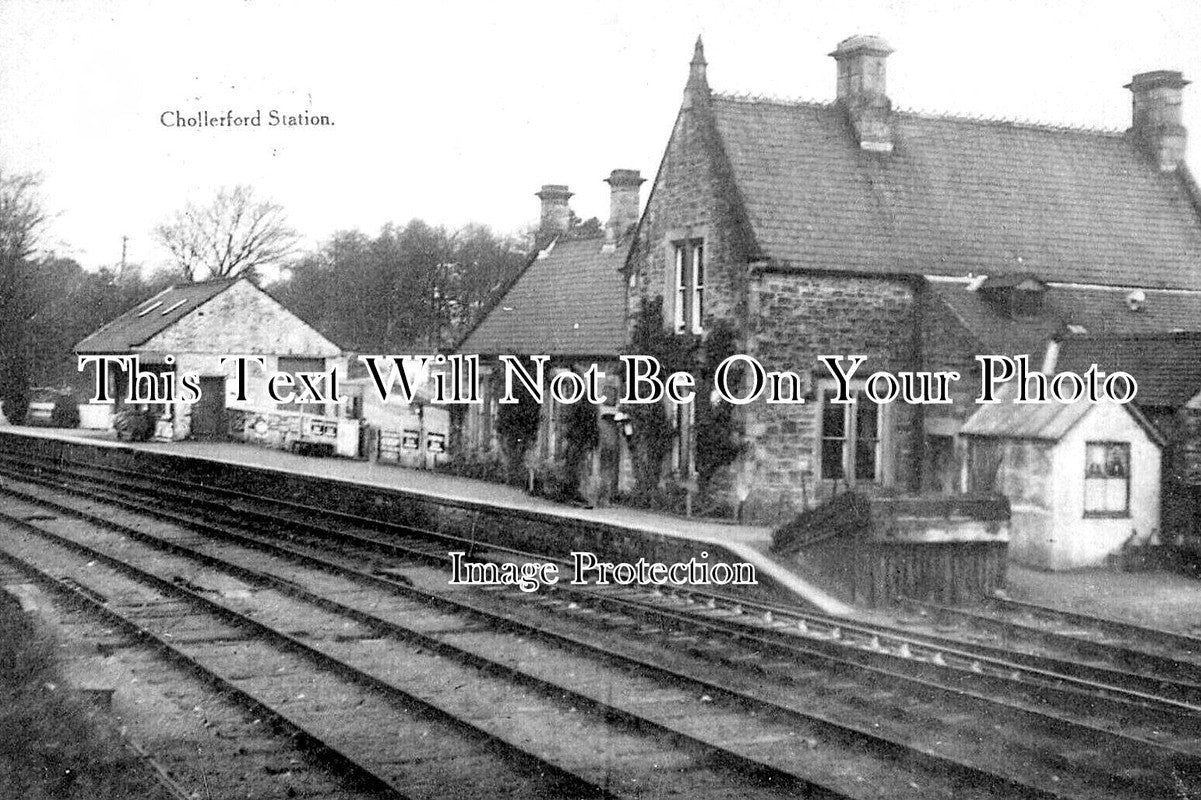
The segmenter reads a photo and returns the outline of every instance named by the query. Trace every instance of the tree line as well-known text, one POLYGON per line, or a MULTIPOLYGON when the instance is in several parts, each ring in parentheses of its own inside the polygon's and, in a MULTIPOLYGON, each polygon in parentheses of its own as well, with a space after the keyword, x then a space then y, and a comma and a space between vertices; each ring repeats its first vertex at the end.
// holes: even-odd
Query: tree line
POLYGON ((337 232, 313 250, 302 249, 281 205, 258 198, 249 186, 220 190, 209 204, 189 204, 164 219, 154 234, 172 258, 171 266, 150 271, 138 265, 106 265, 88 269, 73 260, 42 252, 40 245, 48 218, 37 175, 7 171, 0 165, 0 398, 10 419, 23 417, 31 387, 69 387, 83 400, 83 377, 76 369, 73 345, 108 321, 173 284, 246 275, 342 348, 367 353, 431 352, 450 348, 482 315, 523 267, 532 240, 529 235, 505 235, 477 223, 454 229, 415 219, 403 224, 387 224, 374 236, 355 230, 337 232))
POLYGON ((387 224, 374 238, 356 230, 337 233, 313 253, 302 256, 285 269, 286 279, 271 287, 278 300, 347 350, 374 353, 406 353, 435 352, 451 348, 482 315, 501 289, 522 269, 526 259, 521 239, 497 234, 484 225, 471 225, 455 230, 414 219, 403 225, 387 224))

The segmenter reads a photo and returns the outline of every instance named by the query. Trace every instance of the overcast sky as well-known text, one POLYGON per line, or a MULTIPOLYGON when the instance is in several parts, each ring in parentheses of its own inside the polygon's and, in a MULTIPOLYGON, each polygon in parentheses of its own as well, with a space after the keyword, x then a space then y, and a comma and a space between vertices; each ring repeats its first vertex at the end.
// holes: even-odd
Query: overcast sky
MULTIPOLYGON (((1120 129, 1129 126, 1130 99, 1123 86, 1135 72, 1171 68, 1201 80, 1201 4, 1195 0, 1124 2, 827 2, 635 1, 509 2, 67 2, 0 0, 0 167, 42 173, 45 205, 57 215, 45 246, 93 268, 119 261, 122 235, 130 236, 129 259, 153 265, 165 259, 151 238, 154 225, 189 200, 206 201, 222 186, 244 183, 283 205, 307 244, 314 245, 340 229, 357 228, 372 234, 384 223, 417 217, 454 227, 474 220, 508 233, 535 220, 541 183, 569 183, 578 215, 607 217, 609 188, 602 181, 612 168, 636 168, 653 178, 679 104, 695 37, 703 34, 714 90, 825 100, 834 95, 834 62, 827 55, 841 38, 858 33, 882 34, 896 50, 888 64, 889 93, 895 106, 1120 129), (262 111, 264 127, 254 129, 174 129, 159 124, 164 111, 226 113, 262 111), (267 128, 270 110, 329 115, 333 127, 267 128)), ((1185 90, 1185 123, 1201 138, 1201 96, 1196 87, 1185 90)))

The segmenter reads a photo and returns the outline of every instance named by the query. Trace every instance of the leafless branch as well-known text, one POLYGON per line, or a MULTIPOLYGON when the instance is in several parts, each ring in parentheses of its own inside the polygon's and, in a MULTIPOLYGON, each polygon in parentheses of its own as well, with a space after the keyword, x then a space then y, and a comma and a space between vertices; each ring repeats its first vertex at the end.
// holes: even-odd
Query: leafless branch
POLYGON ((37 193, 41 178, 35 174, 6 172, 0 167, 0 265, 7 269, 29 258, 35 250, 38 238, 47 219, 37 193))
POLYGON ((257 201, 250 187, 239 185, 230 190, 222 189, 210 204, 201 208, 191 203, 155 229, 156 235, 171 253, 183 275, 189 280, 230 277, 261 266, 278 262, 295 252, 297 233, 287 225, 283 207, 270 201, 257 201))

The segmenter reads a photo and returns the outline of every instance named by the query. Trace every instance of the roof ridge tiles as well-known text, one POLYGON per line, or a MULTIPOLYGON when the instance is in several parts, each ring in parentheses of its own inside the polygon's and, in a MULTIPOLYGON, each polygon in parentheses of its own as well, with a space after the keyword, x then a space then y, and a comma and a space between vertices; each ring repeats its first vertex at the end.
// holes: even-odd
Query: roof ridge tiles
POLYGON ((922 118, 958 122, 968 122, 1056 132, 1070 132, 1119 137, 1124 136, 1126 132, 1122 129, 1054 122, 1046 120, 1034 120, 1011 117, 986 115, 981 113, 974 114, 904 107, 896 107, 893 112, 922 118))
POLYGON ((1098 342, 1136 340, 1201 340, 1201 331, 1193 330, 1155 330, 1153 331, 1135 331, 1116 333, 1069 333, 1064 336, 1065 340, 1098 342))
MULTIPOLYGON (((894 113, 929 119, 957 122, 966 122, 1054 132, 1071 132, 1116 137, 1123 137, 1127 131, 1118 128, 1084 125, 992 115, 981 113, 956 112, 934 109, 904 107, 894 107, 894 113)), ((775 105, 831 108, 837 105, 837 101, 795 96, 785 96, 748 92, 716 92, 712 95, 719 100, 742 103, 763 103, 775 105)))
POLYGON ((716 99, 744 103, 767 103, 775 105, 812 106, 827 108, 836 105, 836 101, 826 101, 810 98, 795 96, 779 96, 759 93, 743 92, 732 93, 724 92, 716 92, 712 94, 716 99))

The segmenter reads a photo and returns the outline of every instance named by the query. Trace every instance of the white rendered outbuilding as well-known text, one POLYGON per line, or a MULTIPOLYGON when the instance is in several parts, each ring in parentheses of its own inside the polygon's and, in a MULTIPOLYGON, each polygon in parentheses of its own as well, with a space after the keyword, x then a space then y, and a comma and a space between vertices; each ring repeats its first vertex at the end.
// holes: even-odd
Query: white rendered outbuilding
POLYGON ((1012 402, 1013 393, 1006 393, 997 405, 982 405, 960 430, 967 443, 966 486, 971 491, 999 491, 1011 501, 1010 557, 1021 564, 1055 570, 1100 566, 1126 546, 1157 543, 1160 526, 1161 458, 1164 440, 1135 407, 1107 402, 1020 404, 1012 402))

